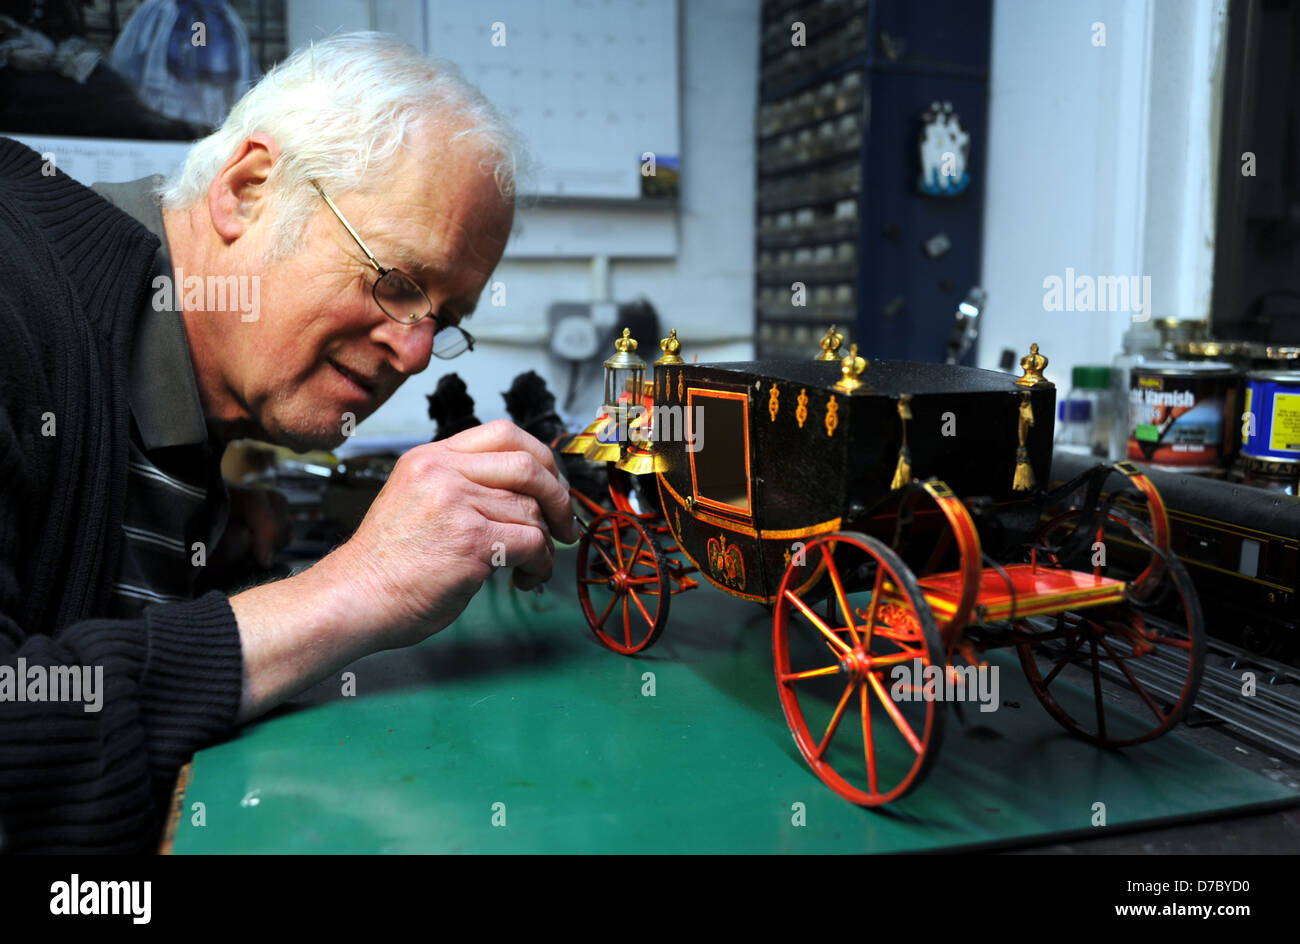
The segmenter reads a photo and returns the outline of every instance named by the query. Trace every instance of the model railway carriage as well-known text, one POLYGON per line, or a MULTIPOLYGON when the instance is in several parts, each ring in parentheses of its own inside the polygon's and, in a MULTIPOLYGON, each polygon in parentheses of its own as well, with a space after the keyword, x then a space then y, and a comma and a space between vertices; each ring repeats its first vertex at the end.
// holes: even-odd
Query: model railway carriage
POLYGON ((1120 747, 1151 739, 1172 727, 1192 703, 1202 668, 1204 637, 1199 605, 1180 564, 1169 551, 1167 519, 1157 491, 1134 465, 1117 465, 1138 505, 1101 498, 1101 483, 1112 469, 1100 465, 1049 492, 1055 392, 1036 344, 1022 361, 1023 377, 934 363, 866 362, 854 349, 840 357, 841 336, 830 330, 813 361, 687 364, 675 332, 663 341, 650 378, 626 330, 606 364, 605 403, 595 424, 563 444, 562 452, 606 463, 609 495, 572 494, 587 527, 578 547, 578 596, 589 624, 602 644, 626 656, 647 650, 664 630, 672 597, 706 581, 726 593, 771 607, 777 694, 798 748, 824 783, 852 802, 873 806, 897 800, 920 783, 937 754, 950 707, 994 710, 986 650, 1012 647, 1042 705, 1070 731, 1103 747, 1120 747), (1107 565, 1105 546, 1114 539, 1143 549, 1142 568, 1123 574, 1107 565), (1128 691, 1127 707, 1101 695, 1103 684, 1128 691))

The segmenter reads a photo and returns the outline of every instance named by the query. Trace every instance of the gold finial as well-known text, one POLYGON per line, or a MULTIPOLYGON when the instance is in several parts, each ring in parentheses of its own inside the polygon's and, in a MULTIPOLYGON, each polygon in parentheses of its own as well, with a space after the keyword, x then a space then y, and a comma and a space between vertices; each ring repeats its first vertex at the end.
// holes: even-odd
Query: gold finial
POLYGON ((843 341, 843 335, 836 331, 835 325, 831 325, 824 336, 820 339, 819 344, 821 351, 814 360, 821 361, 831 361, 839 359, 838 353, 843 341))
POLYGON ((1038 343, 1032 343, 1030 353, 1019 360, 1024 374, 1014 382, 1018 385, 1029 387, 1041 385, 1054 386, 1051 382, 1044 377, 1043 372, 1049 362, 1047 357, 1039 353, 1038 343))
POLYGON ((843 392, 850 393, 861 388, 865 385, 861 378, 868 365, 866 360, 858 355, 858 348, 856 344, 851 344, 850 353, 842 359, 841 366, 842 378, 834 387, 843 392))
POLYGON ((670 335, 659 342, 659 346, 663 355, 655 361, 655 365, 672 365, 685 363, 679 355, 680 345, 675 328, 670 330, 670 335))
POLYGON ((616 350, 621 353, 632 352, 637 351, 637 341, 630 336, 630 329, 624 328, 621 338, 616 339, 615 344, 616 350))

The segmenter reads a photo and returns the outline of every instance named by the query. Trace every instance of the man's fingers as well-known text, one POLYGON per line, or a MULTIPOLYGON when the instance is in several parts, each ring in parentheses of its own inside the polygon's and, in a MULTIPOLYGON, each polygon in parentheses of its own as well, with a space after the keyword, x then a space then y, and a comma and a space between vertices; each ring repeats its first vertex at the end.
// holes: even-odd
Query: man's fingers
POLYGON ((465 477, 482 486, 526 495, 537 503, 551 532, 569 544, 578 538, 577 525, 572 514, 570 494, 566 488, 527 452, 515 451, 502 453, 464 455, 458 469, 465 477))
POLYGON ((529 589, 550 579, 553 567, 553 546, 548 535, 536 527, 509 523, 498 523, 494 530, 503 546, 503 552, 499 558, 494 555, 493 560, 495 566, 514 567, 513 582, 521 589, 529 589))
POLYGON ((485 453, 527 451, 557 479, 563 478, 550 449, 538 440, 508 420, 497 420, 464 431, 443 441, 442 445, 454 451, 464 453, 485 453))

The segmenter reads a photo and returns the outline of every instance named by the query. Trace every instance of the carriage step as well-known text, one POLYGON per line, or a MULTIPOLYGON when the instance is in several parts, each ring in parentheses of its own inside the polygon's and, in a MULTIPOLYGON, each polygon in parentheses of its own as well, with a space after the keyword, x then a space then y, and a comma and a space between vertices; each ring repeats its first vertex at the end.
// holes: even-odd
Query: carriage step
MULTIPOLYGON (((985 568, 981 571, 976 606, 984 609, 981 620, 996 621, 1054 613, 1068 609, 1073 610, 1119 602, 1124 599, 1125 582, 1089 573, 1026 563, 1007 565, 999 569, 985 568)), ((948 618, 954 614, 960 599, 962 584, 962 572, 954 571, 927 576, 918 580, 928 604, 938 614, 948 618)))

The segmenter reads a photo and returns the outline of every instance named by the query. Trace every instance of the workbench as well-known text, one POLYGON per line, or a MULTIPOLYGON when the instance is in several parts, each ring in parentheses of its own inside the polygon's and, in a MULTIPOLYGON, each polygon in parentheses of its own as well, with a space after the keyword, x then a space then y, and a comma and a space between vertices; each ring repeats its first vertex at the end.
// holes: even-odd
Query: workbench
POLYGON ((618 656, 597 644, 581 615, 574 592, 573 550, 560 548, 548 592, 541 596, 511 589, 508 572, 498 572, 451 627, 414 648, 376 654, 351 666, 355 694, 345 694, 345 675, 330 678, 223 743, 198 753, 179 793, 170 850, 176 853, 292 852, 347 853, 475 852, 883 852, 1014 846, 1288 806, 1297 793, 1191 744, 1176 733, 1120 753, 1100 750, 1067 735, 1036 702, 1015 659, 993 654, 1000 671, 999 710, 950 719, 942 756, 926 782, 898 805, 877 811, 858 808, 836 797, 814 776, 796 749, 779 707, 772 667, 770 616, 763 607, 709 591, 674 600, 669 625, 656 647, 638 658, 618 656))

